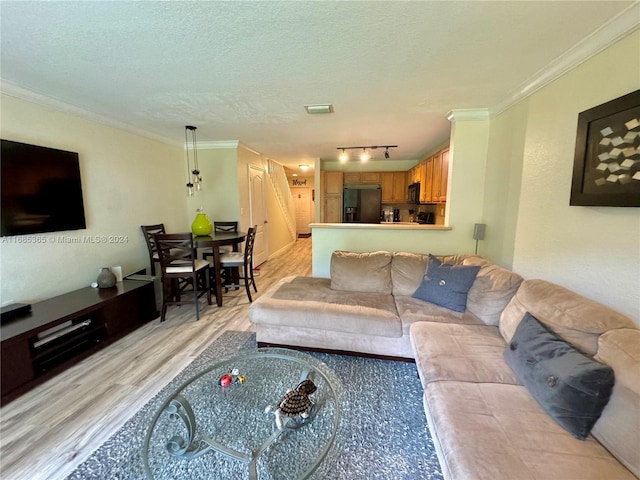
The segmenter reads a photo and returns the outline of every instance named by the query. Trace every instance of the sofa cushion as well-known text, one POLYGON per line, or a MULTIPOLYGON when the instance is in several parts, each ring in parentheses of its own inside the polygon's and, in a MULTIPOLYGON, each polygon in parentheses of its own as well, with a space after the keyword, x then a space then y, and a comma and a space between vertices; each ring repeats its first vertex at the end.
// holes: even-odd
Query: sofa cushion
POLYGON ((393 296, 405 295, 409 296, 413 294, 420 284, 426 270, 428 259, 428 255, 424 254, 417 254, 406 252, 395 252, 391 264, 391 271, 393 290, 393 296))
POLYGON ((412 296, 419 299, 459 312, 464 312, 466 308, 467 296, 472 285, 480 268, 479 266, 464 266, 448 264, 442 262, 430 254, 427 269, 419 286, 412 296))
POLYGON ((483 325, 469 325, 446 323, 423 322, 412 323, 410 330, 410 337, 419 374, 424 386, 432 381, 451 380, 473 382, 486 382, 519 384, 517 377, 505 362, 503 358, 505 343, 496 326, 483 325))
POLYGON ((583 440, 587 436, 609 400, 614 382, 614 371, 607 365, 590 359, 542 325, 528 312, 518 326, 504 355, 506 361, 543 409, 560 425, 579 439, 583 440))
POLYGON ((591 435, 584 441, 580 441, 564 430, 543 411, 523 386, 493 383, 478 383, 451 381, 430 382, 425 388, 424 403, 430 429, 445 478, 483 480, 507 479, 512 480, 547 480, 551 479, 600 480, 604 479, 638 480, 598 442, 591 435))
POLYGON ((636 328, 611 330, 601 335, 598 342, 598 352, 595 359, 607 364, 613 368, 616 379, 611 397, 600 418, 596 423, 591 434, 596 438, 615 456, 640 479, 640 448, 638 448, 638 440, 640 433, 640 330, 636 328))
POLYGON ((489 325, 498 325, 501 314, 513 296, 523 280, 521 276, 479 257, 471 256, 463 260, 463 265, 479 265, 480 269, 472 286, 468 293, 466 307, 485 323, 489 325))
MULTIPOLYGON (((420 284, 426 271, 429 254, 418 254, 407 252, 394 252, 391 266, 391 275, 393 287, 393 295, 411 296, 416 290, 420 284)), ((462 254, 463 255, 434 255, 444 263, 455 265, 462 265, 464 260, 468 258, 472 258, 483 259, 479 256, 462 254)))
POLYGON ((341 251, 334 251, 331 258, 330 270, 331 280, 331 289, 343 291, 387 294, 391 294, 391 265, 392 253, 383 251, 360 253, 341 251))
POLYGON ((430 322, 481 325, 485 324, 469 311, 462 312, 458 312, 427 302, 408 296, 395 296, 396 309, 401 320, 404 335, 408 335, 410 326, 414 323, 427 321, 430 322))
POLYGON ((331 331, 364 334, 376 336, 402 337, 402 326, 396 310, 392 295, 338 291, 330 289, 330 279, 309 277, 285 277, 270 288, 250 306, 249 315, 251 323, 296 327, 303 327, 331 331))
POLYGON ((506 341, 510 341, 517 326, 528 311, 542 323, 564 339, 588 355, 594 356, 597 350, 598 337, 607 330, 619 328, 635 328, 634 323, 627 317, 599 303, 584 297, 565 288, 544 280, 524 280, 501 315, 500 330, 506 341))

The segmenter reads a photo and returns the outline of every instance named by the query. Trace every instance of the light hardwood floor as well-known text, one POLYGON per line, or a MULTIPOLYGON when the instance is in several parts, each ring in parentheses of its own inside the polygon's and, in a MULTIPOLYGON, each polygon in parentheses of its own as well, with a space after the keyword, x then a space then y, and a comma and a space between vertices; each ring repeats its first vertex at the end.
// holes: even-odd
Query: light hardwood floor
MULTIPOLYGON (((249 303, 244 288, 224 295, 224 307, 207 306, 205 298, 201 300, 201 319, 196 322, 194 308, 188 305, 169 307, 166 322, 160 323, 158 318, 3 407, 0 411, 0 478, 8 480, 63 479, 68 475, 186 366, 226 330, 252 331, 247 315, 249 303)), ((260 266, 260 275, 255 279, 259 290, 254 299, 280 278, 290 275, 311 275, 311 238, 300 239, 289 249, 278 254, 260 266)))

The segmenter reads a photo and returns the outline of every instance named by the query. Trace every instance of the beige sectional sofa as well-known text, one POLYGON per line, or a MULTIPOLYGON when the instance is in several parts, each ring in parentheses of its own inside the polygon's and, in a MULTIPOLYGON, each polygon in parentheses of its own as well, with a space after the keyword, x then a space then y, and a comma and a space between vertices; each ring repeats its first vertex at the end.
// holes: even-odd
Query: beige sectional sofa
POLYGON ((249 318, 255 324, 258 343, 414 359, 424 388, 425 411, 445 479, 559 479, 640 479, 640 332, 631 320, 615 311, 554 284, 541 280, 523 280, 520 276, 472 254, 437 257, 445 263, 455 265, 474 265, 480 268, 467 297, 464 312, 458 312, 412 297, 424 275, 428 260, 427 255, 381 252, 364 253, 336 252, 332 255, 331 278, 291 277, 283 279, 262 295, 250 308, 249 318), (514 348, 512 338, 527 311, 534 316, 542 325, 596 360, 610 366, 616 376, 610 399, 588 437, 581 441, 562 428, 542 408, 504 359, 505 348, 514 348))
POLYGON ((331 278, 299 277, 287 277, 282 279, 264 293, 249 309, 249 320, 255 324, 258 343, 352 352, 400 358, 413 359, 414 354, 409 337, 409 328, 413 322, 424 320, 483 325, 488 321, 497 325, 500 313, 521 282, 523 278, 474 255, 457 255, 438 257, 447 263, 483 265, 469 294, 466 312, 460 313, 410 297, 423 277, 427 263, 427 256, 401 252, 393 254, 389 252, 355 253, 339 251, 333 253, 331 261, 331 278))

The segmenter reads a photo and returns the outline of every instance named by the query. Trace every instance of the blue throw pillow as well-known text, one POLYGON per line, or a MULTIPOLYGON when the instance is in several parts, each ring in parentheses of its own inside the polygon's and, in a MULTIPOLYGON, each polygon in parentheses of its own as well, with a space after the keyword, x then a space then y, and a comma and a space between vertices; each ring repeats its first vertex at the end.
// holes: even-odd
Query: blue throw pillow
POLYGON ((445 264, 430 254, 426 272, 420 285, 417 290, 413 293, 412 297, 425 301, 459 312, 464 312, 466 308, 467 297, 468 293, 474 282, 478 272, 481 266, 460 266, 445 264))
POLYGON ((516 330, 510 343, 505 350, 504 357, 506 361, 539 404, 559 425, 579 439, 585 440, 609 400, 614 383, 614 373, 611 367, 593 360, 549 330, 534 317, 530 313, 526 313, 516 330))

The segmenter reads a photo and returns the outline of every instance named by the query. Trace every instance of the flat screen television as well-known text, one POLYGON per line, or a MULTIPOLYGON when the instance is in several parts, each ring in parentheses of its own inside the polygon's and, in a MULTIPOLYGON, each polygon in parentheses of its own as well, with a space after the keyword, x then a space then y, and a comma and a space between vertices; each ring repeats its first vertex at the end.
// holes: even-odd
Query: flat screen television
POLYGON ((84 229, 86 226, 78 154, 77 153, 1 139, 0 174, 1 189, 0 194, 1 225, 0 236, 11 236, 50 232, 84 229))

